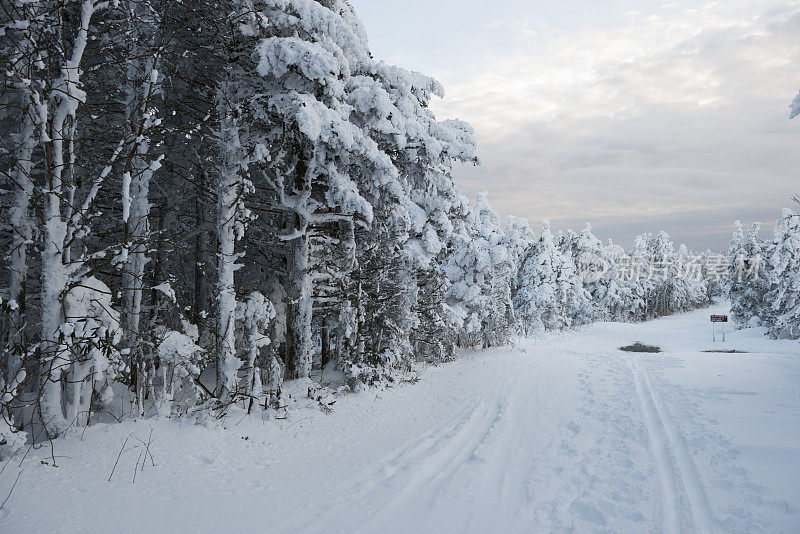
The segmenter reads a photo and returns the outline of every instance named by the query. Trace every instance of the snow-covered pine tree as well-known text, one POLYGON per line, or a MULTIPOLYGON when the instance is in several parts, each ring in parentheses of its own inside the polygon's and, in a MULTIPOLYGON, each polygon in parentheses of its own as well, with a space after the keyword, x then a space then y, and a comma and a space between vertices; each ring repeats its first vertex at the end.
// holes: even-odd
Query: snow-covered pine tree
POLYGON ((741 221, 737 220, 734 223, 734 232, 730 241, 727 255, 729 264, 728 294, 732 304, 736 299, 740 290, 739 284, 742 282, 737 279, 737 274, 736 270, 740 263, 744 262, 746 257, 744 249, 744 233, 741 221))
POLYGON ((631 297, 629 309, 631 320, 636 321, 642 321, 654 317, 650 308, 651 293, 654 291, 655 285, 649 271, 651 258, 648 249, 648 242, 652 238, 652 234, 643 234, 635 238, 633 248, 628 260, 629 264, 623 277, 625 283, 631 287, 631 297))
POLYGON ((769 290, 769 283, 766 276, 767 272, 766 259, 763 249, 763 244, 759 237, 760 223, 755 221, 749 228, 736 258, 730 280, 731 288, 730 296, 731 304, 731 313, 733 321, 741 326, 759 326, 770 314, 765 303, 765 297, 769 290))
POLYGON ((788 208, 782 211, 781 217, 778 221, 772 236, 773 249, 769 258, 769 267, 768 278, 771 290, 766 297, 772 312, 767 323, 770 333, 773 337, 795 339, 800 338, 800 217, 788 208))
POLYGON ((359 232, 357 254, 359 269, 354 287, 361 310, 359 314, 357 351, 345 356, 342 366, 348 374, 362 381, 372 381, 391 377, 392 369, 409 367, 414 344, 411 333, 415 325, 414 306, 419 300, 414 270, 421 263, 430 262, 431 256, 441 252, 436 240, 429 240, 424 243, 428 248, 421 248, 412 235, 417 231, 421 210, 411 199, 414 176, 427 173, 442 157, 442 145, 431 135, 430 128, 435 121, 426 106, 432 96, 442 94, 441 86, 431 78, 375 62, 365 74, 353 77, 348 86, 348 98, 353 108, 352 120, 363 125, 382 151, 388 154, 398 172, 396 179, 377 181, 370 176, 360 182, 360 187, 373 206, 376 215, 370 228, 359 232))
POLYGON ((237 304, 236 318, 240 325, 241 351, 240 359, 244 361, 241 371, 243 385, 240 389, 250 397, 249 402, 250 409, 262 394, 262 382, 260 362, 262 349, 270 344, 271 340, 268 335, 268 329, 276 314, 275 309, 271 302, 260 292, 253 292, 237 304))
POLYGON ((447 303, 458 318, 457 344, 466 347, 479 347, 482 342, 481 334, 484 327, 485 310, 490 307, 489 298, 490 265, 477 241, 478 236, 474 218, 468 199, 462 195, 457 217, 453 220, 454 228, 452 239, 452 252, 449 256, 445 271, 450 284, 447 296, 447 303))
MULTIPOLYGON (((461 319, 448 303, 452 282, 446 271, 452 255, 457 248, 464 230, 469 208, 463 197, 458 192, 451 174, 452 163, 456 161, 478 164, 473 128, 461 121, 451 120, 431 124, 433 143, 424 143, 425 151, 433 156, 425 167, 421 167, 409 175, 410 196, 407 208, 412 217, 412 233, 406 251, 413 267, 418 290, 415 308, 415 326, 411 333, 418 358, 429 361, 443 361, 454 357, 458 330, 462 324, 461 319)), ((420 108, 419 113, 424 114, 426 108, 420 108)))
POLYGON ((587 223, 579 235, 569 231, 562 236, 562 251, 568 252, 578 271, 578 275, 584 288, 588 293, 590 301, 579 309, 574 311, 575 324, 583 324, 598 320, 602 320, 609 314, 603 307, 602 302, 607 289, 608 280, 604 277, 610 266, 609 261, 604 256, 605 249, 602 242, 593 234, 591 224, 587 223))
POLYGON ((222 84, 219 95, 219 111, 220 117, 218 138, 221 161, 216 170, 217 222, 218 254, 217 305, 218 322, 217 327, 216 378, 215 397, 226 404, 237 390, 238 374, 240 362, 236 355, 235 322, 237 305, 235 281, 235 271, 242 266, 236 262, 243 255, 236 252, 236 242, 242 239, 252 214, 246 207, 244 197, 253 192, 253 184, 245 175, 249 161, 240 139, 240 111, 238 97, 230 86, 235 83, 232 77, 229 82, 222 84))
POLYGON ((457 193, 449 172, 453 161, 477 161, 473 134, 468 125, 459 121, 437 122, 429 107, 430 98, 443 96, 442 86, 432 78, 377 62, 363 75, 353 77, 348 85, 348 96, 356 122, 365 126, 382 151, 386 152, 399 172, 398 181, 360 183, 360 187, 373 206, 377 215, 369 231, 360 232, 358 254, 359 269, 358 286, 361 292, 360 305, 368 312, 359 314, 358 336, 363 340, 356 345, 364 352, 355 355, 353 362, 363 375, 365 363, 385 370, 404 365, 412 349, 418 359, 439 360, 451 358, 452 352, 446 331, 450 321, 444 302, 448 284, 441 268, 452 229, 449 212, 457 193))
POLYGON ((64 308, 64 296, 69 290, 73 269, 64 262, 69 245, 66 240, 71 221, 64 215, 68 195, 71 191, 69 180, 75 158, 71 150, 74 146, 77 109, 86 101, 86 93, 80 86, 81 67, 90 31, 95 29, 92 19, 97 8, 92 0, 82 0, 78 18, 63 15, 72 6, 60 5, 48 18, 41 18, 29 30, 38 41, 51 32, 60 32, 68 37, 64 40, 50 39, 51 45, 43 54, 53 66, 41 75, 42 97, 37 108, 37 125, 41 130, 40 139, 46 154, 43 219, 43 236, 40 308, 42 371, 42 397, 40 403, 41 422, 52 433, 58 433, 70 424, 62 408, 63 375, 72 363, 68 350, 64 344, 61 330, 68 316, 64 308))
POLYGON ((596 284, 597 290, 592 299, 597 302, 601 311, 607 320, 614 321, 630 321, 635 308, 632 284, 624 278, 621 263, 630 259, 621 246, 614 244, 610 239, 602 245, 601 254, 606 270, 596 284))
POLYGON ((463 217, 456 221, 455 245, 445 270, 451 285, 447 295, 448 305, 462 321, 458 332, 458 344, 467 347, 486 347, 505 342, 515 322, 510 293, 511 260, 504 242, 503 232, 499 225, 499 218, 489 204, 486 193, 480 193, 473 208, 469 209, 465 198, 462 203, 463 217))
POLYGON ((734 223, 734 232, 730 241, 727 255, 729 264, 730 274, 727 293, 731 303, 731 312, 734 322, 739 323, 743 317, 742 313, 744 310, 741 305, 740 298, 746 283, 740 275, 740 266, 743 266, 747 258, 744 248, 744 233, 741 221, 737 220, 734 223))
POLYGON ((486 264, 485 272, 489 275, 488 286, 489 308, 484 319, 483 347, 505 344, 512 332, 515 321, 511 292, 512 259, 506 246, 504 233, 499 224, 499 216, 492 208, 488 200, 488 192, 478 193, 473 211, 477 233, 477 240, 486 264))
POLYGON ((562 329, 572 325, 576 314, 580 314, 589 304, 589 298, 578 276, 573 260, 560 250, 551 231, 549 221, 545 220, 542 225, 542 229, 538 242, 527 250, 518 274, 518 289, 514 304, 527 332, 542 329, 562 329))
POLYGON ((347 2, 281 1, 263 1, 262 18, 254 18, 246 31, 259 37, 256 52, 256 69, 261 78, 258 94, 251 102, 252 116, 259 133, 258 147, 263 160, 258 180, 273 191, 277 198, 277 208, 285 212, 278 239, 287 244, 287 310, 286 363, 288 377, 308 378, 312 363, 313 266, 310 240, 314 227, 348 217, 366 228, 373 222, 373 208, 358 190, 358 177, 351 174, 352 170, 376 180, 394 179, 398 174, 391 161, 363 131, 349 120, 350 108, 346 101, 347 81, 352 73, 365 70, 370 61, 365 34, 347 2))
POLYGON ((528 247, 532 245, 536 238, 535 233, 531 228, 527 219, 509 215, 506 224, 504 231, 504 240, 510 256, 512 269, 511 276, 511 284, 512 298, 516 294, 518 273, 521 261, 528 247))
POLYGON ((701 265, 701 278, 705 282, 707 299, 710 301, 712 297, 726 297, 730 284, 728 278, 730 270, 727 264, 727 254, 707 249, 700 255, 701 265))
POLYGON ((668 314, 675 291, 675 281, 670 278, 670 267, 675 261, 675 254, 674 245, 670 240, 668 234, 662 230, 648 241, 648 252, 649 264, 648 275, 652 280, 654 286, 649 295, 648 310, 656 317, 668 314))
POLYGON ((668 313, 682 312, 697 308, 709 302, 707 293, 706 280, 703 279, 699 270, 698 255, 691 252, 684 244, 680 244, 674 260, 668 271, 668 277, 672 286, 672 297, 669 303, 668 313))
POLYGON ((744 233, 741 221, 737 220, 734 223, 734 232, 730 242, 728 252, 729 260, 734 263, 741 253, 742 255, 744 242, 744 233))
POLYGON ((116 114, 86 128, 85 135, 97 138, 106 135, 110 128, 118 129, 125 145, 114 186, 118 191, 108 189, 99 193, 99 203, 107 202, 112 195, 119 197, 120 218, 113 218, 112 234, 119 239, 118 251, 111 261, 120 279, 121 297, 122 349, 128 361, 124 381, 132 387, 139 413, 145 412, 144 396, 163 405, 162 388, 155 386, 156 370, 163 373, 167 367, 158 367, 154 339, 142 332, 172 331, 155 321, 159 302, 177 311, 175 298, 160 298, 161 292, 153 287, 168 287, 167 276, 153 261, 151 251, 161 249, 162 243, 153 237, 151 215, 151 186, 164 161, 164 140, 169 135, 162 125, 165 114, 161 83, 165 77, 158 70, 176 59, 165 51, 171 47, 174 33, 165 8, 150 1, 125 1, 109 16, 103 32, 104 43, 99 52, 102 57, 109 56, 103 63, 114 68, 91 69, 85 77, 86 84, 94 87, 98 96, 90 100, 90 104, 119 110, 116 114), (162 272, 161 279, 155 280, 156 271, 162 272), (115 62, 116 57, 123 57, 123 61, 115 62))

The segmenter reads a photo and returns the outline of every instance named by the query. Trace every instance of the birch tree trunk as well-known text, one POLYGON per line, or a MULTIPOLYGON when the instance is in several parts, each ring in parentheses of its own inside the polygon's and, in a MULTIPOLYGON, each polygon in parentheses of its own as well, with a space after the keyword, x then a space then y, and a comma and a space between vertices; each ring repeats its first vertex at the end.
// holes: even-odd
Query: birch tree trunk
POLYGON ((222 136, 223 163, 219 171, 219 182, 217 188, 217 230, 219 243, 218 254, 218 279, 217 283, 218 315, 217 333, 218 345, 215 395, 223 403, 228 402, 236 389, 237 375, 240 363, 236 355, 235 340, 235 326, 236 298, 234 282, 234 273, 239 266, 236 262, 235 244, 237 239, 238 208, 242 191, 241 165, 237 157, 240 151, 238 124, 228 111, 221 124, 222 136))
POLYGON ((130 123, 128 134, 133 141, 133 152, 129 169, 123 179, 122 203, 125 234, 121 259, 123 264, 124 316, 125 346, 130 349, 131 372, 135 377, 137 400, 141 410, 143 389, 139 385, 143 381, 142 342, 140 331, 142 300, 144 289, 145 267, 148 261, 147 252, 150 239, 150 211, 149 194, 150 182, 155 171, 160 165, 160 158, 148 158, 150 151, 150 131, 155 122, 150 109, 158 75, 155 58, 148 58, 144 67, 140 86, 134 67, 130 78, 138 87, 131 87, 131 106, 135 101, 136 89, 140 91, 141 102, 130 123))
POLYGON ((69 281, 69 271, 64 262, 65 242, 68 227, 66 218, 62 216, 63 181, 62 175, 65 164, 64 154, 65 136, 65 132, 74 133, 73 123, 78 105, 85 100, 85 94, 79 86, 80 67, 87 41, 89 28, 95 9, 94 0, 84 0, 81 5, 80 23, 73 45, 72 53, 62 68, 61 75, 53 84, 48 104, 53 111, 44 146, 47 165, 47 188, 44 204, 44 219, 42 259, 42 286, 41 290, 42 390, 40 408, 43 424, 50 434, 61 432, 67 425, 62 409, 62 373, 69 364, 63 347, 59 340, 60 328, 64 320, 62 298, 69 281))

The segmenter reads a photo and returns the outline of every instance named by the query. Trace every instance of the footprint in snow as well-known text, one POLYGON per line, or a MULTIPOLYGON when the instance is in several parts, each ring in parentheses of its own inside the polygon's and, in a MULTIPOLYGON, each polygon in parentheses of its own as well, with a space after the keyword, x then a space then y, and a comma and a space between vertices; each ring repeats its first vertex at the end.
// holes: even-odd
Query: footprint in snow
POLYGON ((569 508, 573 515, 587 522, 602 526, 606 525, 606 519, 602 513, 595 504, 587 501, 575 500, 569 508))

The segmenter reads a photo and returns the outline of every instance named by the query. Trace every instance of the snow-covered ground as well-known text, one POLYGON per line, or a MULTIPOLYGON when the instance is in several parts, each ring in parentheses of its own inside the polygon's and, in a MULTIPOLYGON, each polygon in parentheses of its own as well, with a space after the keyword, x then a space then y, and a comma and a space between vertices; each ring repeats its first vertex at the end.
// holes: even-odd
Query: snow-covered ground
POLYGON ((21 470, 18 481, 0 514, 1 532, 230 532, 237 531, 284 532, 800 532, 800 343, 765 340, 758 330, 728 332, 727 343, 712 343, 709 314, 726 311, 721 306, 642 324, 596 324, 577 331, 518 341, 515 346, 468 354, 455 363, 424 369, 421 382, 341 396, 330 415, 315 409, 297 410, 285 421, 264 421, 257 415, 227 419, 225 428, 159 419, 94 426, 28 454, 20 466, 20 456, 6 464, 0 478, 0 499, 4 499, 21 470), (661 354, 631 354, 616 349, 637 340, 663 347, 661 354), (701 352, 721 348, 749 351, 735 354, 701 352), (127 438, 127 451, 117 458, 127 438), (143 445, 149 442, 152 462, 143 445))

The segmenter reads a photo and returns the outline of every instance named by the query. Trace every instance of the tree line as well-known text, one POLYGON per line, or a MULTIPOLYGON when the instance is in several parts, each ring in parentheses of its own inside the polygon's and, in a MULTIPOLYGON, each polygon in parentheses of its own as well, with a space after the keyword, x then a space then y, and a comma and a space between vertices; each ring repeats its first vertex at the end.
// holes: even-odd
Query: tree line
POLYGON ((734 321, 743 326, 755 327, 764 326, 773 338, 800 339, 800 217, 789 208, 783 210, 769 238, 761 239, 759 235, 761 223, 755 222, 745 232, 740 222, 736 220, 735 231, 730 243, 729 254, 732 267, 730 286, 731 311, 734 321))
POLYGON ((1 444, 7 452, 28 438, 52 438, 70 427, 83 425, 121 394, 131 401, 134 415, 176 415, 220 409, 242 400, 250 410, 280 407, 283 380, 313 381, 315 371, 334 365, 352 387, 392 381, 418 361, 439 362, 454 358, 458 347, 475 348, 503 344, 516 332, 564 328, 597 320, 642 320, 703 305, 720 283, 680 274, 691 252, 673 244, 665 233, 640 236, 629 255, 618 245, 598 240, 590 230, 553 234, 546 221, 537 237, 526 221, 512 216, 504 226, 483 193, 471 204, 453 184, 454 164, 478 164, 474 131, 461 120, 437 120, 428 105, 445 94, 437 80, 374 59, 362 24, 346 0, 111 0, 8 0, 0 8, 0 55, 3 65, 0 101, 0 242, 5 253, 0 285, 2 289, 1 444), (641 267, 619 274, 632 258, 647 259, 651 267, 641 267))

